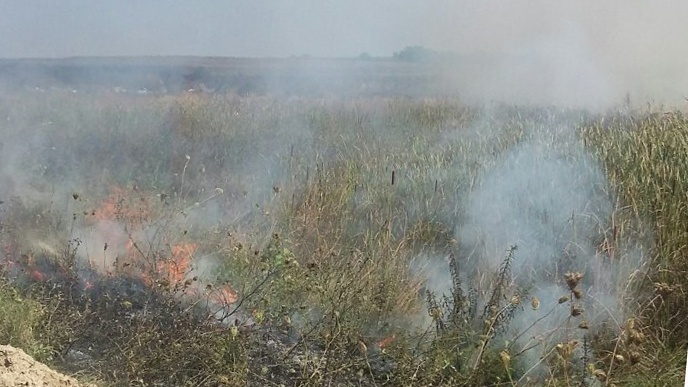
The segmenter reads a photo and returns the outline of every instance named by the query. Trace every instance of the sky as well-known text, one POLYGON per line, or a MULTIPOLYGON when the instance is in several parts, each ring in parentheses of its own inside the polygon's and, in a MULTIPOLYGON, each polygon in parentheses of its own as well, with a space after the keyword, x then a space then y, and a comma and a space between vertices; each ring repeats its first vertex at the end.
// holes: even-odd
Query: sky
MULTIPOLYGON (((493 73, 483 74, 484 82, 465 85, 466 89, 479 88, 481 93, 507 95, 513 90, 529 95, 533 89, 544 88, 555 94, 569 93, 577 87, 581 100, 589 98, 591 86, 602 99, 612 95, 615 100, 627 90, 648 97, 666 95, 681 99, 684 89, 688 95, 688 78, 684 74, 688 64, 688 22, 688 0, 338 0, 0 0, 0 58, 96 56, 143 56, 176 55, 246 57, 288 57, 294 55, 307 55, 319 57, 353 57, 365 52, 374 56, 387 56, 408 46, 420 45, 438 50, 469 54, 479 52, 504 56, 493 73)), ((541 93, 544 101, 551 97, 541 93)))
POLYGON ((419 1, 416 5, 408 1, 380 1, 250 0, 240 1, 206 0, 185 1, 173 0, 58 0, 43 1, 29 0, 0 0, 0 56, 5 57, 32 57, 176 55, 263 57, 281 57, 294 55, 333 56, 354 56, 364 52, 379 55, 389 55, 407 45, 433 43, 426 33, 418 34, 434 15, 441 15, 438 8, 430 7, 419 1))
POLYGON ((365 51, 373 55, 388 55, 406 46, 423 45, 437 49, 457 51, 495 51, 514 50, 558 34, 565 25, 574 24, 587 35, 595 49, 631 53, 635 50, 648 50, 650 46, 679 48, 686 38, 685 18, 688 14, 688 2, 681 0, 636 1, 632 0, 579 1, 548 0, 236 0, 0 0, 0 57, 58 57, 81 56, 172 55, 279 57, 304 54, 330 57, 355 56, 365 51))

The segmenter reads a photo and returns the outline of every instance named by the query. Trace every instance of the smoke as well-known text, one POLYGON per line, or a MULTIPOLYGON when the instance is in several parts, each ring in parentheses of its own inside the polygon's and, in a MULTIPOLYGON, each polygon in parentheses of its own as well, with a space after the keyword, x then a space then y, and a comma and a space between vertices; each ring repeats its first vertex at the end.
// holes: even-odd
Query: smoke
POLYGON ((470 56, 465 59, 467 71, 449 73, 456 83, 461 95, 469 101, 478 102, 500 101, 525 105, 549 105, 574 107, 603 108, 622 101, 624 96, 622 90, 614 90, 609 78, 594 57, 587 42, 586 33, 573 23, 566 23, 567 28, 555 35, 539 37, 515 47, 515 52, 506 52, 486 60, 477 57, 474 64, 470 56), (470 68, 481 65, 480 69, 470 68))
MULTIPOLYGON (((107 64, 108 59, 44 66, 38 62, 13 62, 0 73, 11 80, 24 63, 36 72, 17 82, 31 90, 41 77, 76 89, 75 78, 97 83, 110 76, 115 91, 161 92, 185 90, 188 83, 225 79, 226 84, 204 84, 213 90, 267 93, 281 88, 304 93, 328 91, 348 95, 366 92, 394 95, 398 90, 432 94, 447 90, 472 104, 496 101, 524 105, 553 105, 601 110, 624 102, 682 104, 688 84, 686 47, 688 3, 672 0, 649 3, 526 0, 432 1, 387 0, 328 3, 315 0, 277 3, 261 0, 239 5, 226 2, 134 1, 98 3, 76 0, 60 2, 0 0, 0 35, 15 37, 0 41, 0 58, 63 58, 73 56, 146 56, 146 63, 131 66, 107 64), (160 55, 251 57, 355 57, 366 52, 376 60, 310 60, 231 62, 233 73, 225 78, 215 76, 225 70, 221 60, 149 58, 160 55), (414 44, 457 54, 452 60, 439 63, 399 63, 390 58, 392 53, 414 44), (388 86, 408 78, 422 85, 406 88, 388 86)), ((265 99, 247 107, 235 101, 227 113, 194 122, 208 112, 193 110, 193 99, 169 120, 126 121, 126 108, 91 118, 82 111, 66 110, 80 117, 59 119, 44 115, 45 106, 31 105, 26 117, 2 116, 3 139, 0 196, 16 196, 25 207, 57 203, 59 216, 68 219, 81 208, 66 202, 73 192, 95 185, 90 178, 106 180, 103 166, 122 167, 120 181, 137 181, 130 165, 143 165, 170 180, 147 181, 146 189, 165 187, 172 200, 210 197, 214 188, 221 188, 225 195, 191 208, 184 222, 216 231, 253 220, 294 197, 294 183, 309 172, 291 170, 293 164, 311 165, 329 157, 327 144, 322 156, 313 144, 318 141, 306 119, 318 120, 317 113, 301 121, 284 119, 285 111, 301 109, 297 100, 286 106, 270 106, 275 100, 265 99), (232 137, 230 150, 220 133, 232 132, 234 126, 252 129, 232 137), (193 148, 195 131, 211 127, 209 139, 193 148), (103 165, 82 165, 79 160, 98 160, 103 165), (165 154, 167 141, 180 147, 165 154), (187 192, 179 181, 183 166, 187 192), (74 177, 70 170, 85 171, 74 177), (111 151, 115 143, 123 152, 111 151)), ((586 319, 592 324, 607 319, 624 320, 623 283, 644 261, 643 251, 630 250, 613 258, 606 244, 615 203, 603 173, 577 141, 572 123, 527 128, 523 137, 479 177, 473 171, 472 149, 430 173, 425 185, 438 187, 437 180, 457 180, 457 200, 464 213, 455 208, 436 217, 454 225, 467 284, 484 290, 486 283, 470 283, 475 274, 496 271, 510 246, 518 247, 512 266, 516 281, 542 302, 539 310, 519 313, 511 328, 517 333, 533 326, 518 344, 543 337, 568 318, 568 309, 556 306, 559 296, 569 293, 562 281, 566 271, 582 271, 586 319)), ((78 257, 107 273, 119 257, 132 253, 125 248, 132 235, 116 221, 100 220, 93 226, 77 227, 71 235, 84 241, 78 257)), ((443 256, 428 252, 412 269, 426 271, 430 290, 446 294, 451 280, 443 256)), ((488 129, 488 116, 468 134, 444 131, 440 141, 499 141, 488 129)), ((200 258, 196 272, 204 276, 215 271, 214 261, 200 258)), ((134 238, 145 240, 157 231, 151 226, 134 238)), ((424 208, 419 205, 408 212, 420 219, 424 208)), ((334 122, 328 122, 340 136, 349 136, 334 122)), ((410 177, 396 184, 406 190, 410 177)), ((557 334, 546 337, 553 343, 561 338, 557 334)), ((6 108, 14 115, 20 108, 6 108)))
POLYGON ((652 4, 628 3, 618 1, 596 2, 586 0, 557 2, 539 1, 520 1, 508 2, 490 0, 478 3, 459 2, 450 7, 445 16, 431 28, 434 44, 462 54, 460 64, 446 70, 468 100, 484 102, 493 100, 521 104, 554 104, 599 109, 622 103, 628 97, 633 104, 641 105, 649 101, 668 104, 683 104, 684 91, 688 85, 688 78, 678 70, 687 65, 688 57, 680 53, 680 47, 685 46, 686 27, 679 16, 688 10, 685 3, 677 1, 664 1, 652 4))
POLYGON ((603 227, 610 214, 611 206, 604 192, 604 179, 592 161, 582 155, 552 155, 551 145, 536 142, 519 144, 505 156, 499 166, 488 174, 479 188, 473 192, 466 205, 468 221, 459 237, 464 244, 473 245, 483 239, 480 234, 489 235, 484 250, 490 265, 494 267, 500 263, 510 245, 518 245, 521 258, 516 261, 514 268, 517 275, 528 276, 531 269, 542 270, 567 248, 577 250, 572 252, 590 255, 593 249, 589 244, 593 234, 603 227))
MULTIPOLYGON (((43 106, 41 99, 19 104, 23 96, 5 95, 0 96, 0 130, 3 134, 0 164, 2 214, 2 245, 14 245, 10 260, 19 259, 19 254, 62 262, 74 252, 75 268, 84 291, 98 280, 122 278, 137 282, 171 278, 169 289, 183 289, 182 300, 205 298, 215 311, 235 302, 237 297, 232 287, 242 284, 218 284, 229 231, 241 230, 245 235, 241 242, 259 249, 265 235, 270 235, 277 220, 265 214, 270 211, 278 212, 285 201, 292 199, 293 183, 289 159, 309 155, 311 132, 307 126, 282 110, 286 105, 269 98, 234 99, 204 95, 161 100, 156 97, 138 97, 153 114, 147 119, 134 107, 101 96, 94 105, 87 96, 69 95, 68 107, 57 103, 43 106), (216 107, 220 102, 222 107, 214 110, 220 117, 195 109, 198 105, 216 107), (197 250, 197 241, 206 242, 202 250, 197 250), (194 130, 204 131, 206 137, 199 138, 194 130)), ((46 267, 36 272, 48 279, 61 274, 55 267, 46 267)), ((298 105, 288 112, 300 112, 298 105)))
POLYGON ((510 264, 514 282, 529 298, 521 301, 526 309, 516 314, 505 336, 508 341, 518 337, 516 344, 522 349, 537 344, 535 349, 524 354, 524 364, 529 368, 537 363, 545 350, 559 343, 575 339, 581 343, 587 330, 577 328, 583 320, 591 327, 599 327, 607 321, 621 322, 625 320, 626 306, 624 302, 626 287, 632 273, 641 268, 644 260, 643 252, 631 248, 624 250, 615 238, 612 221, 615 203, 603 173, 579 142, 571 125, 563 124, 528 129, 523 141, 510 149, 484 177, 477 188, 468 195, 463 204, 466 210, 465 219, 458 228, 456 238, 460 247, 460 267, 468 273, 469 285, 482 292, 482 304, 486 302, 494 285, 490 279, 492 273, 497 271, 512 245, 518 247, 510 264), (583 272, 581 287, 584 296, 579 300, 573 297, 564 280, 566 272, 583 272), (580 317, 571 317, 570 301, 585 311, 580 317), (539 300, 539 308, 531 308, 528 301, 532 298, 539 300), (571 300, 562 305, 557 301, 565 295, 571 300))

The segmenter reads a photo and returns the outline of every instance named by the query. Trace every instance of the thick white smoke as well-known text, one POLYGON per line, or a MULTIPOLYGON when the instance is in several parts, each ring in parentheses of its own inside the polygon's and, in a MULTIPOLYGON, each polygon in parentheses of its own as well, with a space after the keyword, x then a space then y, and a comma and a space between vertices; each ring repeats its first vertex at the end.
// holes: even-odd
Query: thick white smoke
POLYGON ((599 328, 603 322, 623 322, 625 317, 624 287, 631 273, 641 268, 644 258, 642 251, 619 249, 612 228, 614 200, 602 171, 577 140, 571 126, 533 129, 523 142, 513 147, 482 180, 479 187, 465 199, 466 219, 456 234, 464 256, 460 260, 461 267, 473 275, 468 282, 480 292, 489 291, 491 274, 498 269, 511 246, 518 246, 511 264, 515 287, 528 290, 528 298, 524 300, 525 310, 517 313, 504 338, 508 340, 518 337, 517 347, 528 347, 535 344, 534 349, 523 354, 527 367, 534 366, 553 345, 573 339, 582 342, 586 330, 577 328, 584 321, 592 328, 599 328), (581 272, 584 276, 581 283, 582 299, 576 300, 565 282, 566 272, 581 272), (584 311, 582 315, 571 319, 571 303, 557 303, 562 296, 567 296, 584 311), (533 311, 529 302, 533 297, 540 301, 539 309, 533 311))

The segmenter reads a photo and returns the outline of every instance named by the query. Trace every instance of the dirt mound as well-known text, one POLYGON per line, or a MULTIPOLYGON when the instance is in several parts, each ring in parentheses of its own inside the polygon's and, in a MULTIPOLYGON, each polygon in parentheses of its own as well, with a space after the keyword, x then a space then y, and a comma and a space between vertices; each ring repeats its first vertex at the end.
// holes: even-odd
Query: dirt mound
POLYGON ((0 387, 15 387, 19 386, 38 387, 90 387, 90 385, 85 385, 80 383, 75 379, 61 374, 49 368, 45 365, 35 360, 20 349, 9 346, 4 346, 0 345, 0 387))

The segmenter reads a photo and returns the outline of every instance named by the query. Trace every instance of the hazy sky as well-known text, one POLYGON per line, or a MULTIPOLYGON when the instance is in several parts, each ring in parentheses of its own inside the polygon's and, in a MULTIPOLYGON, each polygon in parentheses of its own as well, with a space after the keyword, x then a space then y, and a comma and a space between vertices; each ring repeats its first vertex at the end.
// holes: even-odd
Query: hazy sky
POLYGON ((242 0, 0 0, 0 57, 57 57, 81 55, 151 55, 284 56, 306 54, 317 56, 354 56, 366 51, 374 55, 387 55, 408 45, 425 45, 439 49, 470 51, 476 49, 499 50, 529 43, 556 33, 563 24, 572 23, 601 42, 609 41, 626 49, 635 44, 643 46, 656 39, 677 40, 669 35, 685 32, 684 22, 688 9, 684 0, 659 1, 607 0, 603 1, 485 0, 242 0))
POLYGON ((349 57, 365 52, 377 56, 387 56, 407 46, 422 45, 436 49, 468 53, 477 51, 513 54, 496 63, 497 69, 482 73, 480 82, 471 82, 472 76, 466 78, 465 89, 488 95, 535 94, 548 101, 551 95, 579 95, 578 100, 586 101, 592 93, 602 99, 615 98, 630 90, 639 95, 667 95, 680 100, 688 90, 688 54, 688 1, 680 0, 274 0, 0 0, 0 57, 35 57, 172 55, 274 57, 297 55, 349 57), (549 93, 533 93, 545 89, 549 93))
POLYGON ((171 54, 225 56, 284 56, 306 54, 321 56, 351 56, 366 52, 385 56, 407 45, 433 43, 432 27, 436 17, 448 17, 443 13, 449 3, 400 0, 371 1, 283 0, 250 0, 238 1, 216 0, 115 0, 0 0, 0 57, 56 57, 82 55, 166 55, 171 54))

